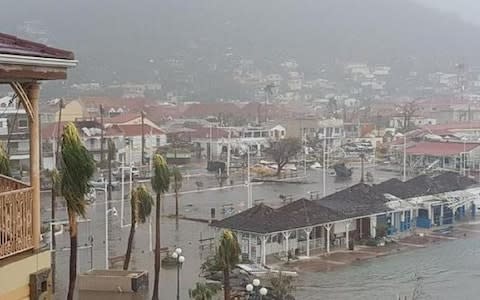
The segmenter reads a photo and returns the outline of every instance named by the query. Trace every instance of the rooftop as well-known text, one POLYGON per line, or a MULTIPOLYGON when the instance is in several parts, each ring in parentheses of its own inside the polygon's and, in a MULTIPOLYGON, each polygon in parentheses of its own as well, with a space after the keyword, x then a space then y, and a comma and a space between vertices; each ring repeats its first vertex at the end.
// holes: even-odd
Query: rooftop
POLYGON ((385 203, 389 201, 383 194, 378 192, 370 185, 360 183, 353 186, 330 195, 321 199, 315 201, 316 203, 334 210, 343 214, 348 218, 365 216, 373 214, 385 212, 390 210, 385 203))
POLYGON ((47 46, 43 44, 33 42, 28 40, 17 38, 16 36, 0 33, 0 54, 5 54, 21 56, 26 56, 48 58, 60 59, 69 60, 74 60, 74 56, 73 52, 47 46))
POLYGON ((407 154, 412 155, 418 155, 441 156, 446 156, 459 155, 464 152, 468 152, 480 146, 480 143, 476 143, 440 142, 419 142, 409 146, 406 150, 407 154))

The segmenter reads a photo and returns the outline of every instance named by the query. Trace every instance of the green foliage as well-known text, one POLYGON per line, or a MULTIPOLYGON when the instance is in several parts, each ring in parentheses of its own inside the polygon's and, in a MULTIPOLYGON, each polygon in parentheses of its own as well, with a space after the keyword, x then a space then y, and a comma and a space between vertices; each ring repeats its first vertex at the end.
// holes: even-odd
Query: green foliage
POLYGON ((197 300, 209 300, 213 299, 213 298, 219 289, 217 286, 213 285, 206 284, 200 283, 197 282, 194 289, 189 289, 189 295, 190 299, 197 300))
POLYGON ((170 174, 168 166, 166 161, 161 154, 155 154, 152 159, 153 163, 153 175, 151 179, 152 189, 158 194, 162 194, 168 191, 170 183, 170 174))
POLYGON ((135 212, 135 218, 137 223, 146 223, 147 219, 151 214, 154 203, 153 197, 151 195, 148 191, 144 184, 135 188, 132 194, 131 199, 132 212, 135 212))
POLYGON ((11 175, 10 168, 10 163, 8 155, 3 146, 0 146, 0 174, 4 175, 9 176, 11 175))
POLYGON ((65 199, 69 210, 84 217, 86 204, 84 197, 88 192, 90 188, 89 181, 93 175, 95 170, 95 164, 91 154, 87 150, 81 142, 77 129, 73 123, 70 122, 65 125, 62 137, 61 146, 62 168, 61 192, 65 199))
POLYGON ((176 167, 175 167, 171 170, 171 174, 173 186, 174 191, 177 192, 182 188, 182 184, 183 178, 180 170, 176 167))
POLYGON ((224 230, 222 236, 220 240, 220 245, 218 249, 218 263, 222 270, 227 269, 231 269, 236 266, 239 262, 241 251, 236 235, 232 231, 228 230, 224 230))
POLYGON ((294 278, 290 276, 285 275, 281 272, 277 273, 279 274, 270 278, 271 291, 270 292, 273 299, 281 300, 294 299, 292 295, 296 288, 294 282, 294 278))

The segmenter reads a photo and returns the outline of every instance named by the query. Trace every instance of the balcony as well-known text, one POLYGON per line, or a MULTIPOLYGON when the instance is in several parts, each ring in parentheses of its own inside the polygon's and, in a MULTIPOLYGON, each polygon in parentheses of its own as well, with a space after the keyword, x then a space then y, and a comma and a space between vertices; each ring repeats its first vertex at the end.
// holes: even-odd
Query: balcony
POLYGON ((33 226, 32 217, 33 203, 32 196, 33 192, 31 187, 22 182, 6 176, 0 175, 0 260, 7 257, 29 250, 33 248, 33 226))

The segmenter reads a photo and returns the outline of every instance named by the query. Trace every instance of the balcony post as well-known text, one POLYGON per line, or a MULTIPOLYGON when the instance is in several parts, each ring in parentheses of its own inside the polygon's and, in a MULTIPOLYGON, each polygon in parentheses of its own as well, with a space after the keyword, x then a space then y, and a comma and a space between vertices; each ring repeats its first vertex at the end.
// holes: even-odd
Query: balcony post
POLYGON ((30 147, 30 183, 32 187, 32 200, 33 204, 32 207, 33 243, 34 249, 38 249, 40 246, 40 228, 41 224, 40 213, 40 161, 39 124, 40 122, 38 108, 38 104, 40 88, 40 84, 36 82, 32 82, 25 86, 27 96, 32 109, 32 117, 29 121, 30 147))

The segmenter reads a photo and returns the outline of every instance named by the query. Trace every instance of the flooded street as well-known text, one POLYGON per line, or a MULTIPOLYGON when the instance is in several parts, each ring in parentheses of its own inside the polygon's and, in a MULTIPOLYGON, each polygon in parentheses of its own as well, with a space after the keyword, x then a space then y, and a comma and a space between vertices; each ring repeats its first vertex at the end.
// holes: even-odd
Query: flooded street
MULTIPOLYGON (((474 271, 480 269, 480 261, 476 258, 480 252, 480 240, 471 239, 443 243, 424 249, 414 250, 368 261, 327 273, 302 273, 298 280, 297 299, 395 299, 397 295, 410 297, 416 285, 421 285, 422 291, 433 299, 475 299, 477 275, 474 271), (415 280, 416 273, 421 280, 415 280), (461 298, 456 297, 461 290, 461 298)), ((186 260, 181 271, 181 299, 188 299, 188 291, 199 279, 200 265, 208 254, 208 243, 199 240, 213 237, 213 232, 206 223, 179 220, 178 227, 174 218, 166 217, 174 212, 175 202, 171 194, 164 198, 164 209, 161 226, 161 247, 182 247, 186 260), (202 243, 206 248, 201 250, 202 243)), ((198 192, 187 192, 181 195, 180 202, 181 214, 190 217, 208 219, 211 207, 216 209, 217 218, 223 218, 222 205, 232 204, 236 212, 246 208, 246 187, 238 186, 218 190, 198 192)), ((88 216, 93 221, 80 224, 79 246, 89 246, 89 234, 94 236, 93 251, 88 248, 79 248, 79 271, 83 272, 92 268, 105 268, 105 204, 103 194, 99 191, 96 203, 89 208, 88 216)), ((303 196, 308 197, 308 193, 312 191, 322 192, 322 171, 308 171, 307 184, 267 183, 255 185, 253 189, 254 199, 263 199, 264 203, 278 206, 283 203, 279 198, 280 194, 291 195, 294 199, 303 196)), ((153 283, 153 253, 149 251, 148 223, 138 226, 135 238, 134 252, 130 269, 135 270, 148 270, 151 284, 153 283)), ((120 201, 113 200, 111 205, 117 209, 117 215, 109 215, 109 257, 125 255, 129 226, 120 227, 120 201)), ((63 299, 67 285, 68 263, 69 251, 64 249, 69 245, 68 233, 57 236, 57 299, 63 299)), ((176 269, 161 269, 161 299, 174 299, 176 290, 176 269)), ((327 178, 328 194, 358 182, 358 170, 351 180, 338 182, 332 177, 327 178)), ((397 175, 393 173, 377 172, 377 180, 383 180, 397 175)), ((125 200, 125 224, 129 223, 130 218, 129 203, 125 200)), ((121 194, 117 191, 113 194, 113 199, 119 199, 121 194)), ((112 295, 100 295, 100 299, 107 299, 112 295)), ((63 218, 59 208, 59 219, 63 218)), ((50 213, 47 208, 44 213, 50 213)), ((120 263, 116 268, 122 268, 120 263)))

